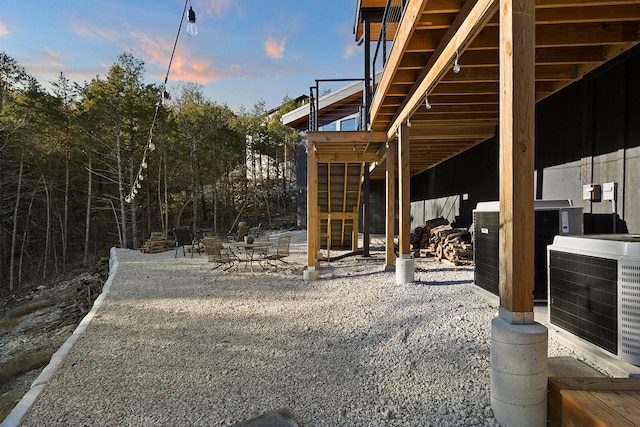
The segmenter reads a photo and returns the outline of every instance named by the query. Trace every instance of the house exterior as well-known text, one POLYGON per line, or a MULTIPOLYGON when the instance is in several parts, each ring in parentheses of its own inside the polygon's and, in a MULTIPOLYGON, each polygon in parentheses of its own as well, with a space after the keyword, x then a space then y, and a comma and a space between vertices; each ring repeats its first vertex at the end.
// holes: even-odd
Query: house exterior
POLYGON ((365 45, 363 130, 359 132, 321 132, 313 124, 317 113, 310 114, 311 131, 307 133, 308 215, 308 279, 315 278, 315 255, 334 213, 346 218, 348 212, 336 212, 330 201, 346 194, 343 186, 335 193, 330 172, 335 165, 362 165, 359 182, 369 186, 377 180, 385 199, 386 267, 395 268, 397 283, 412 282, 413 263, 410 248, 412 204, 420 203, 424 216, 441 214, 443 206, 461 227, 471 224, 471 212, 479 201, 500 201, 500 309, 492 327, 501 349, 500 356, 509 361, 511 371, 492 366, 492 407, 500 424, 546 425, 546 361, 524 375, 518 369, 528 370, 508 337, 516 337, 529 345, 528 360, 546 360, 546 329, 533 320, 534 199, 570 199, 585 209, 584 232, 640 232, 640 210, 637 187, 640 176, 640 113, 639 56, 640 1, 581 0, 571 1, 547 0, 357 0, 354 34, 365 45), (394 217, 398 217, 398 257, 393 256, 394 217), (613 189, 611 200, 604 200, 598 191, 604 184, 613 189))

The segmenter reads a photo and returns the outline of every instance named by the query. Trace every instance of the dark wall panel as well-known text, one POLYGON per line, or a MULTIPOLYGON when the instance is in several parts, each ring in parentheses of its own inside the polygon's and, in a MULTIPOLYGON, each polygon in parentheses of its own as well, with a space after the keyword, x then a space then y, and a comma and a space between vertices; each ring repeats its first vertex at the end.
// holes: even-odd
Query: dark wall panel
POLYGON ((492 139, 476 146, 435 167, 416 176, 411 179, 411 201, 427 200, 458 195, 467 195, 468 199, 460 198, 460 215, 454 220, 457 227, 468 227, 473 223, 472 212, 478 202, 497 200, 499 196, 498 191, 499 187, 498 168, 499 153, 497 138, 492 139))
MULTIPOLYGON (((640 78, 640 45, 536 105, 536 199, 572 199, 575 206, 582 206, 585 213, 585 233, 612 232, 614 223, 618 232, 640 233, 640 78), (602 184, 606 182, 617 182, 618 186, 616 209, 620 220, 615 221, 612 201, 582 201, 582 186, 589 183, 602 184)), ((411 201, 426 200, 468 194, 468 200, 461 202, 458 226, 469 226, 472 221, 471 212, 479 201, 497 200, 499 192, 498 162, 499 149, 497 137, 473 148, 411 179, 411 201)))

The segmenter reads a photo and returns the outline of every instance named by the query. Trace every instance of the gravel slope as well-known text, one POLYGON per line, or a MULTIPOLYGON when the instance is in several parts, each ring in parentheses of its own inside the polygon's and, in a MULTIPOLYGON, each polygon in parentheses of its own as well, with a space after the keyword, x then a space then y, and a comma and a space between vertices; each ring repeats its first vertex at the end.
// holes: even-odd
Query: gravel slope
MULTIPOLYGON (((22 425, 131 425, 136 426, 203 425, 228 425, 280 408, 288 408, 301 426, 428 426, 497 425, 490 407, 490 323, 498 308, 473 292, 473 268, 440 264, 429 258, 416 260, 416 283, 396 286, 394 272, 381 272, 383 262, 347 258, 322 268, 320 281, 303 282, 301 268, 305 261, 305 232, 293 232, 291 266, 282 272, 256 270, 221 273, 212 270, 205 257, 174 258, 173 252, 152 255, 116 249, 119 266, 106 298, 84 333, 77 340, 66 359, 26 415, 22 425)), ((550 341, 550 356, 571 355, 568 350, 550 341)))

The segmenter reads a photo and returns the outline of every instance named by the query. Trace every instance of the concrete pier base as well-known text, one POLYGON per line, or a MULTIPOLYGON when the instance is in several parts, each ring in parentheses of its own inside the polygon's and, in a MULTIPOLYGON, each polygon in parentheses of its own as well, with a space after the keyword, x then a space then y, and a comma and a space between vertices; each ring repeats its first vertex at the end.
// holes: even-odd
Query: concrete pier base
POLYGON ((308 267, 307 269, 303 270, 303 279, 306 281, 311 281, 318 280, 319 278, 319 270, 318 270, 314 267, 308 267))
POLYGON ((548 361, 547 356, 548 340, 548 332, 546 327, 538 323, 520 324, 512 324, 499 317, 492 319, 491 344, 491 404, 496 420, 503 426, 517 427, 522 426, 530 427, 547 425, 548 361))
POLYGON ((414 280, 414 276, 415 270, 413 257, 409 254, 410 255, 401 255, 400 258, 397 258, 395 263, 396 267, 396 284, 403 284, 412 283, 414 280))

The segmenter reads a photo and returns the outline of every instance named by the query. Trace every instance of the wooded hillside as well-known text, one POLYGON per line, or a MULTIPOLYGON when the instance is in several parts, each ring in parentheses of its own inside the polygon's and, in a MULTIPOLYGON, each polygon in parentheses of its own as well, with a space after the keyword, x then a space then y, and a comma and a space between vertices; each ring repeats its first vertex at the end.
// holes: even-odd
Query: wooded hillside
POLYGON ((253 226, 269 227, 272 222, 295 222, 296 202, 295 162, 296 134, 280 123, 280 115, 298 106, 286 100, 278 112, 267 115, 263 102, 257 102, 251 111, 233 112, 226 106, 205 98, 199 85, 187 83, 177 86, 171 98, 161 93, 161 85, 145 84, 144 62, 124 52, 103 75, 81 83, 68 81, 62 73, 47 91, 12 58, 0 51, 0 293, 10 292, 29 285, 34 278, 45 278, 79 265, 91 265, 113 246, 138 249, 153 232, 169 233, 174 227, 189 226, 196 230, 211 230, 225 236, 238 218, 253 226))

